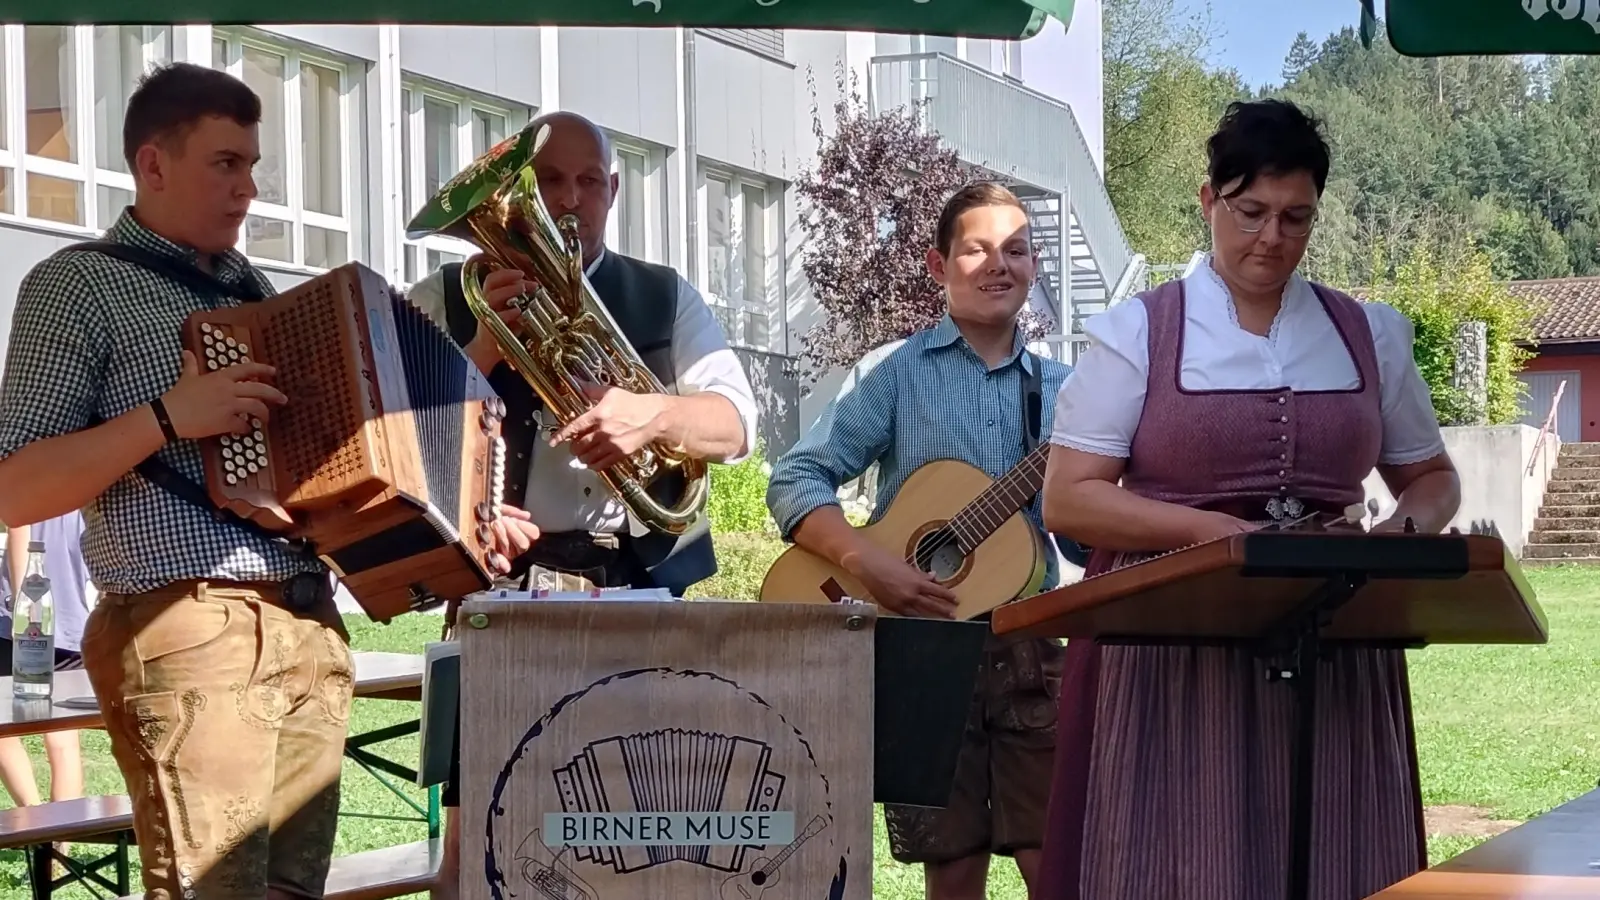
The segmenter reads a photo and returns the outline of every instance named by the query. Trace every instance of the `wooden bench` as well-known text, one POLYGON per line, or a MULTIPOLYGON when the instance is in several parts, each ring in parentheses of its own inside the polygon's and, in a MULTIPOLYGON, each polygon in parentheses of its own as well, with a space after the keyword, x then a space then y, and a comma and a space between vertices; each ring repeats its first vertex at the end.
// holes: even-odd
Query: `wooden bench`
MULTIPOLYGON (((391 846, 335 858, 330 869, 324 895, 325 900, 387 900, 415 893, 426 893, 433 886, 442 854, 442 838, 414 843, 391 846)), ((141 900, 130 895, 120 900, 141 900)))
POLYGON ((46 900, 56 889, 75 882, 91 882, 106 891, 121 895, 129 890, 129 850, 134 846, 131 803, 125 795, 86 797, 0 811, 0 849, 23 849, 27 855, 29 877, 35 900, 46 900), (55 853, 53 845, 62 842, 112 845, 112 850, 102 857, 86 862, 69 859, 55 853), (60 863, 66 871, 60 878, 53 876, 54 863, 60 863), (101 873, 108 867, 114 867, 113 880, 107 880, 101 873))

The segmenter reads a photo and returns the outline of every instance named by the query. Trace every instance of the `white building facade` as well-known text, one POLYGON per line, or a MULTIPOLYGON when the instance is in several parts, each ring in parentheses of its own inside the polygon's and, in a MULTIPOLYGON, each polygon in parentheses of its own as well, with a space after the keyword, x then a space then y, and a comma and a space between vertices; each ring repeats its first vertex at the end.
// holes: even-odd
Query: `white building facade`
POLYGON ((621 186, 610 225, 610 245, 621 252, 678 267, 717 309, 762 395, 768 451, 788 447, 831 394, 826 380, 802 402, 789 363, 816 317, 799 265, 803 241, 792 183, 816 157, 811 109, 830 119, 838 68, 846 66, 876 107, 926 99, 927 120, 969 161, 1007 178, 1029 197, 1049 266, 1048 298, 1063 324, 1130 289, 1142 275, 1101 186, 1099 0, 1080 0, 1070 31, 1053 21, 1046 33, 1024 42, 804 31, 380 26, 299 27, 3 26, 0 67, 0 323, 8 330, 17 284, 31 266, 57 248, 99 234, 131 199, 133 185, 121 152, 122 111, 139 75, 151 65, 177 59, 224 68, 246 81, 264 101, 257 197, 241 248, 283 287, 349 261, 360 261, 402 286, 473 249, 445 238, 408 242, 402 232, 411 212, 476 155, 544 110, 566 109, 596 120, 614 139, 621 186), (1061 283, 1061 261, 1070 260, 1071 277, 1061 283))

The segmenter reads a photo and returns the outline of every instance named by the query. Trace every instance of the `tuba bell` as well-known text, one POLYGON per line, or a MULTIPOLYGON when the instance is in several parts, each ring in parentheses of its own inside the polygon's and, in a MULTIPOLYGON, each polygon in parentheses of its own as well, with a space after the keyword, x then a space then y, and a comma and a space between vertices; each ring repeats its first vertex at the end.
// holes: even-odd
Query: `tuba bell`
MULTIPOLYGON (((604 384, 636 393, 666 393, 664 386, 643 363, 585 277, 575 215, 554 222, 539 193, 533 159, 549 135, 549 125, 525 129, 486 152, 443 187, 407 225, 408 239, 440 234, 467 240, 480 250, 461 266, 463 293, 474 316, 493 336, 503 358, 533 389, 562 427, 592 407, 581 391, 581 382, 604 384), (488 304, 482 291, 483 278, 498 267, 519 270, 539 289, 512 301, 520 314, 509 328, 488 304)), ((634 517, 651 530, 682 535, 701 513, 709 490, 706 463, 656 441, 597 474, 634 517), (660 501, 647 490, 659 479, 675 470, 683 476, 683 488, 671 504, 660 501)))

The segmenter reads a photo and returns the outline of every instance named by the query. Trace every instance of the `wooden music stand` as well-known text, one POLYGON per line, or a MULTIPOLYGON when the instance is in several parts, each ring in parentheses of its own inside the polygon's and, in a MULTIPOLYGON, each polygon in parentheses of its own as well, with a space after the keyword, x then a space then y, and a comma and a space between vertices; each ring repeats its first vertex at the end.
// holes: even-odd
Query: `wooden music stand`
POLYGON ((1317 658, 1324 643, 1409 649, 1439 643, 1540 644, 1549 638, 1545 619, 1515 559, 1498 538, 1490 536, 1258 531, 1193 546, 998 608, 993 615, 992 630, 1005 636, 1062 637, 1120 644, 1247 646, 1277 662, 1272 679, 1291 683, 1297 699, 1291 801, 1289 899, 1304 900, 1309 892, 1317 658))

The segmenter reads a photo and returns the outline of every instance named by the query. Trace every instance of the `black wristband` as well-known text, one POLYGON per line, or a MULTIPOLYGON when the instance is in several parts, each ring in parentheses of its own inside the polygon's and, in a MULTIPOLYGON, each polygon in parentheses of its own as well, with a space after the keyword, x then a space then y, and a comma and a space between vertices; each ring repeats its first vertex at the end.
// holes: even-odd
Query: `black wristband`
POLYGON ((168 443, 176 442, 180 439, 172 424, 162 400, 159 397, 151 401, 150 406, 168 443))

